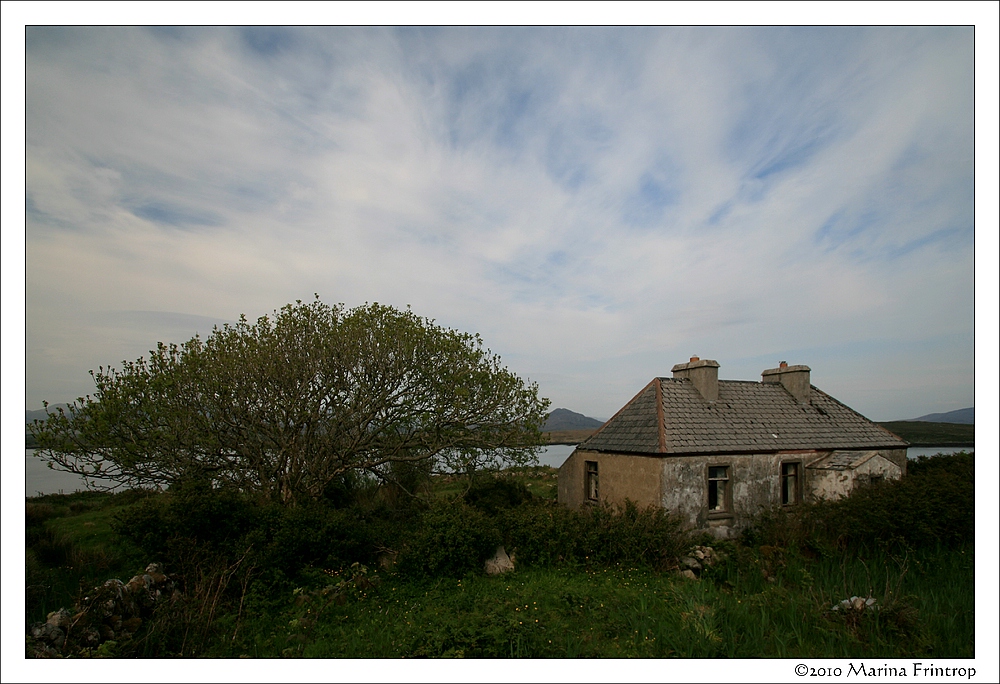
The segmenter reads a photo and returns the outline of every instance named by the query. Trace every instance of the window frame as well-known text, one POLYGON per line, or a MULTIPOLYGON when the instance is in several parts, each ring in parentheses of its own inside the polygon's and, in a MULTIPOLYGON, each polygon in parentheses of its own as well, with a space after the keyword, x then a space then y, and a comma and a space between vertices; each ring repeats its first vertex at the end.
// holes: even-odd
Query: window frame
POLYGON ((585 468, 584 473, 584 500, 589 503, 598 503, 600 499, 599 464, 597 461, 590 461, 584 461, 585 468))
POLYGON ((781 461, 779 467, 779 501, 782 506, 795 506, 802 503, 804 490, 803 483, 803 465, 801 460, 789 460, 787 461, 781 461), (789 477, 794 477, 793 500, 786 500, 786 496, 789 492, 786 483, 789 477), (789 476, 786 472, 786 467, 794 466, 794 475, 789 476))
POLYGON ((728 463, 710 463, 706 468, 705 474, 706 478, 706 502, 708 510, 708 517, 713 519, 724 518, 730 518, 734 516, 732 501, 732 465, 728 463), (713 469, 724 468, 724 477, 713 477, 713 469), (721 502, 718 491, 720 482, 724 483, 721 502), (717 507, 712 509, 713 490, 717 507))

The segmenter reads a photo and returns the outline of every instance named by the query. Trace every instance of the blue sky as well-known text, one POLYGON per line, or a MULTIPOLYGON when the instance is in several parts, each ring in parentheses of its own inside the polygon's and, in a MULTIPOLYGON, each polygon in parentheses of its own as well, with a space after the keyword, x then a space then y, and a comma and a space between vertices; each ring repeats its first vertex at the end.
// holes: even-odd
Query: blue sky
POLYGON ((30 27, 25 45, 25 401, 28 408, 74 398, 94 388, 87 370, 139 357, 161 340, 179 342, 243 313, 252 318, 317 292, 327 303, 403 305, 446 326, 479 333, 512 370, 535 382, 555 406, 606 419, 653 377, 694 355, 718 360, 722 379, 755 379, 782 360, 811 366, 813 383, 874 420, 907 418, 974 405, 975 349, 975 60, 973 27, 851 28, 192 28, 182 29, 30 27))

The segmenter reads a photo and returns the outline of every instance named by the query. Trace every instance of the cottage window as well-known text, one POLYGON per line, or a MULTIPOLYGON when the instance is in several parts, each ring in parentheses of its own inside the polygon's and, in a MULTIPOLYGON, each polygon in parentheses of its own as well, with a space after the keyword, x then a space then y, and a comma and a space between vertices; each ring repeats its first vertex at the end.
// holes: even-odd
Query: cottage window
POLYGON ((881 483, 884 479, 884 474, 871 474, 869 478, 870 484, 876 484, 881 483))
POLYGON ((797 462, 781 463, 781 505, 788 505, 798 504, 801 500, 800 463, 797 462))
POLYGON ((593 461, 586 461, 586 480, 585 482, 587 499, 595 502, 599 500, 598 475, 598 463, 593 461))
POLYGON ((729 466, 710 466, 708 469, 708 504, 710 513, 728 513, 731 509, 731 503, 729 481, 729 466))

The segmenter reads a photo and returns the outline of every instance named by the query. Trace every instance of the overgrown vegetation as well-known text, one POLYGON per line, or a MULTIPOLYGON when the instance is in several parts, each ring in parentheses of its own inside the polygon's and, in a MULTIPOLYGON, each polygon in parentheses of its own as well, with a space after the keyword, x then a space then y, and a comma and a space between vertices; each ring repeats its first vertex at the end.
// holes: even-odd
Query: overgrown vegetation
POLYGON ((795 511, 777 510, 763 513, 754 528, 748 531, 747 540, 753 545, 765 544, 783 547, 795 546, 828 555, 859 551, 883 545, 904 549, 919 548, 954 547, 974 542, 975 493, 974 455, 961 452, 946 456, 922 457, 908 462, 908 476, 898 481, 887 481, 863 487, 846 499, 809 505, 795 511))
POLYGON ((538 467, 471 477, 410 474, 416 497, 362 480, 344 480, 321 501, 292 508, 248 498, 197 479, 181 481, 165 493, 79 494, 27 500, 28 623, 44 620, 49 611, 77 606, 89 589, 114 576, 126 580, 155 561, 183 590, 145 615, 129 636, 87 651, 68 638, 62 655, 168 656, 467 657, 968 657, 974 655, 974 459, 969 453, 915 460, 906 479, 869 486, 842 501, 803 506, 793 512, 767 512, 739 539, 723 543, 685 532, 673 516, 652 509, 595 507, 573 512, 554 503, 554 470, 538 467), (678 560, 696 544, 712 544, 725 560, 705 568, 697 582, 678 575, 678 560), (514 559, 517 571, 489 578, 482 567, 500 544, 514 559), (875 599, 876 610, 831 610, 852 596, 875 599))

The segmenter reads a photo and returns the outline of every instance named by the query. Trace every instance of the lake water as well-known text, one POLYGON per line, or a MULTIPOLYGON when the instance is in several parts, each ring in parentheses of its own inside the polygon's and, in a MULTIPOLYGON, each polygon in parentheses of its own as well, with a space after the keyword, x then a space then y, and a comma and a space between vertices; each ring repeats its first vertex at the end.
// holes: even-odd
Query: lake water
POLYGON ((907 450, 907 457, 910 459, 915 459, 920 456, 932 456, 938 454, 951 454, 965 451, 970 452, 974 452, 974 447, 912 447, 907 450))
POLYGON ((559 468, 572 452, 576 448, 575 445, 551 445, 542 450, 538 457, 539 465, 550 466, 550 467, 559 468))
POLYGON ((85 490, 86 486, 80 476, 70 473, 49 469, 46 462, 35 456, 35 449, 25 449, 25 484, 26 496, 37 496, 45 494, 71 493, 80 490, 85 490))
MULTIPOLYGON (((37 496, 45 494, 71 493, 75 491, 86 489, 81 477, 70 473, 49 469, 42 459, 34 456, 35 450, 31 449, 25 449, 25 496, 37 496)), ((576 447, 572 445, 552 445, 544 449, 539 455, 539 464, 559 468, 576 447)))
MULTIPOLYGON (((70 473, 49 469, 44 461, 34 455, 35 449, 25 449, 25 486, 26 496, 36 496, 46 494, 69 493, 86 489, 81 477, 70 473)), ((558 468, 575 449, 575 445, 552 445, 542 450, 538 457, 539 464, 558 468)), ((922 455, 929 456, 939 453, 949 454, 972 449, 968 447, 931 447, 927 448, 909 448, 907 456, 912 459, 922 455)))

